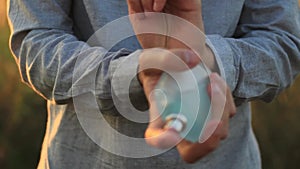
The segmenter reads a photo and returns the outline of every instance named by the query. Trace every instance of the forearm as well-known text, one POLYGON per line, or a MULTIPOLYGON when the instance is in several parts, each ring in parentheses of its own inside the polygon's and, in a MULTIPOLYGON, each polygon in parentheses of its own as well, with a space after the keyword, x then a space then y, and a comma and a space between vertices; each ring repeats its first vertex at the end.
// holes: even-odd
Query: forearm
POLYGON ((236 38, 225 38, 218 35, 207 35, 213 46, 219 65, 224 71, 226 80, 230 87, 236 100, 240 104, 243 102, 255 99, 261 99, 267 101, 271 101, 278 93, 291 84, 300 70, 300 54, 299 49, 300 43, 299 10, 296 0, 289 0, 289 2, 276 1, 274 4, 266 0, 262 3, 249 0, 246 4, 241 18, 240 23, 234 36, 236 38), (273 10, 264 11, 267 7, 273 10))
MULTIPOLYGON (((59 102, 67 100, 75 96, 88 92, 95 92, 96 95, 102 98, 111 98, 111 84, 112 75, 120 62, 120 58, 126 57, 132 53, 124 49, 116 52, 112 52, 108 53, 103 47, 91 47, 84 42, 80 41, 73 35, 60 30, 53 30, 41 29, 39 30, 32 30, 21 40, 17 33, 12 39, 13 46, 20 46, 19 50, 14 51, 18 61, 20 70, 22 76, 22 80, 36 90, 36 91, 47 99, 53 99, 59 102), (21 42, 20 45, 16 43, 21 42)), ((130 66, 134 67, 132 62, 130 66)))
MULTIPOLYGON (((134 54, 125 49, 113 52, 108 52, 101 44, 96 47, 92 47, 87 43, 79 40, 73 31, 74 23, 72 16, 72 1, 68 0, 42 0, 39 2, 41 7, 37 7, 34 1, 10 0, 8 8, 8 14, 11 25, 12 34, 10 43, 12 51, 18 64, 22 76, 22 80, 47 99, 54 100, 60 102, 68 100, 77 95, 87 92, 93 92, 99 97, 106 98, 111 96, 111 82, 113 74, 117 77, 120 75, 114 73, 122 59, 120 58, 127 58, 134 54)), ((138 59, 136 58, 129 62, 127 68, 122 72, 129 72, 129 66, 136 70, 138 59)), ((97 39, 102 44, 106 44, 106 41, 101 42, 101 39, 97 39)), ((127 77, 127 74, 122 75, 127 77)), ((139 90, 132 90, 134 92, 139 90)))

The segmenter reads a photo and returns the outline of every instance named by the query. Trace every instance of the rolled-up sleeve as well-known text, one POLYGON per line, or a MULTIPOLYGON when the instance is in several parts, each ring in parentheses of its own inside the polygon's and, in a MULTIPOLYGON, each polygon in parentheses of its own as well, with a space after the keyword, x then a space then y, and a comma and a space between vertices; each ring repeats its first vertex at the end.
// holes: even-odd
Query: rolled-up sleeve
MULTIPOLYGON (((120 62, 120 58, 129 57, 133 57, 137 58, 138 52, 132 52, 126 49, 122 49, 115 52, 108 52, 104 47, 92 47, 85 42, 79 40, 73 33, 73 22, 70 16, 72 0, 43 0, 39 1, 27 0, 9 0, 8 14, 12 33, 10 41, 10 46, 19 68, 22 80, 45 98, 49 100, 54 100, 59 103, 67 101, 77 95, 87 92, 93 92, 101 98, 107 98, 111 97, 111 74, 120 62), (90 82, 95 82, 94 86, 91 87, 90 82)), ((134 78, 135 82, 133 88, 132 93, 143 91, 136 78, 134 78)), ((128 66, 137 69, 138 59, 131 59, 131 62, 127 62, 128 66)), ((125 72, 132 73, 124 70, 122 76, 127 76, 125 72)))
POLYGON ((244 6, 242 14, 236 31, 233 38, 227 38, 216 35, 208 35, 208 38, 213 48, 219 66, 224 73, 224 77, 229 85, 238 104, 247 101, 255 99, 260 99, 269 102, 284 89, 290 85, 298 74, 300 70, 300 20, 298 2, 297 0, 246 0, 244 6))

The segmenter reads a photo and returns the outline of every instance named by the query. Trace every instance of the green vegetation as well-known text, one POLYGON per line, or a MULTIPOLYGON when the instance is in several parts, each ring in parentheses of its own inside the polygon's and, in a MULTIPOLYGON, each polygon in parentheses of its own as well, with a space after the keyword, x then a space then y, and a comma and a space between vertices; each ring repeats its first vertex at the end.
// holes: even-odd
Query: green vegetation
POLYGON ((293 86, 280 95, 277 99, 275 99, 272 103, 268 104, 260 102, 255 102, 252 104, 253 110, 253 125, 255 133, 260 144, 261 152, 262 152, 263 166, 264 169, 299 169, 300 165, 298 160, 300 160, 300 142, 299 144, 300 136, 300 122, 299 124, 300 116, 300 78, 298 77, 297 81, 293 85, 293 86))
MULTIPOLYGON (((13 58, 8 49, 8 41, 9 31, 6 25, 1 25, 0 21, 0 168, 5 169, 15 169, 19 168, 26 169, 31 169, 36 167, 38 161, 40 149, 45 128, 46 116, 46 106, 45 101, 25 85, 21 83, 18 70, 13 58)), ((299 78, 292 87, 282 94, 275 100, 269 104, 258 102, 253 103, 253 126, 259 142, 262 153, 263 165, 264 169, 300 169, 299 159, 300 161, 300 122, 300 80, 299 78)))
POLYGON ((16 66, 15 62, 8 49, 8 42, 9 30, 6 25, 5 26, 0 27, 0 101, 0 168, 5 169, 16 169, 18 168, 31 169, 36 167, 45 128, 46 116, 46 105, 44 100, 42 99, 29 88, 21 82, 17 66, 16 66))

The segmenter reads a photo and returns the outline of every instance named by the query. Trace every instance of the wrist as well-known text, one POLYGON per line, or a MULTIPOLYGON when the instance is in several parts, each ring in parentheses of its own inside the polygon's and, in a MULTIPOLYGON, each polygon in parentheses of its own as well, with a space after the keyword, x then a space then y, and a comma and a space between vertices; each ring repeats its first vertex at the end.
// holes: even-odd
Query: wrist
POLYGON ((216 62, 215 56, 211 48, 207 45, 205 45, 203 52, 203 57, 201 58, 202 60, 206 65, 212 72, 215 72, 219 74, 220 73, 219 70, 218 66, 216 62))

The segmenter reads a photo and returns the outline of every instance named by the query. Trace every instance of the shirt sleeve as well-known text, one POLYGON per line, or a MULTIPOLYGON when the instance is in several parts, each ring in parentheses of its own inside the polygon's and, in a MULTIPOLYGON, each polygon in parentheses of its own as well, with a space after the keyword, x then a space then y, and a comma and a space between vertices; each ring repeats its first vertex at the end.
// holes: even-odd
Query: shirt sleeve
MULTIPOLYGON (((85 42, 79 40, 74 34, 72 30, 73 22, 70 16, 72 0, 42 0, 37 2, 30 0, 10 0, 9 4, 8 13, 12 33, 10 41, 10 46, 19 68, 22 80, 45 98, 49 100, 53 100, 59 103, 63 103, 69 100, 73 97, 88 92, 93 92, 101 98, 111 98, 111 79, 113 74, 117 78, 121 76, 130 77, 133 72, 128 70, 120 71, 123 74, 114 73, 120 63, 128 65, 122 68, 131 68, 136 73, 138 62, 139 51, 132 52, 126 49, 122 49, 115 52, 109 52, 102 47, 92 47, 85 42), (133 58, 123 63, 124 58, 133 58), (91 87, 91 82, 96 83, 91 87)), ((143 92, 142 88, 136 78, 133 78, 132 86, 130 91, 132 97, 136 92, 140 96, 143 92)), ((125 90, 122 88, 117 88, 113 90, 125 90)), ((116 91, 116 93, 125 93, 122 91, 116 91)), ((116 83, 120 83, 117 79, 116 83)))
POLYGON ((223 75, 230 87, 237 104, 256 99, 260 99, 269 102, 285 88, 289 86, 300 71, 300 23, 299 8, 297 0, 246 0, 244 6, 239 23, 233 38, 227 38, 216 35, 208 35, 208 44, 214 52, 218 64, 223 73, 223 75))

